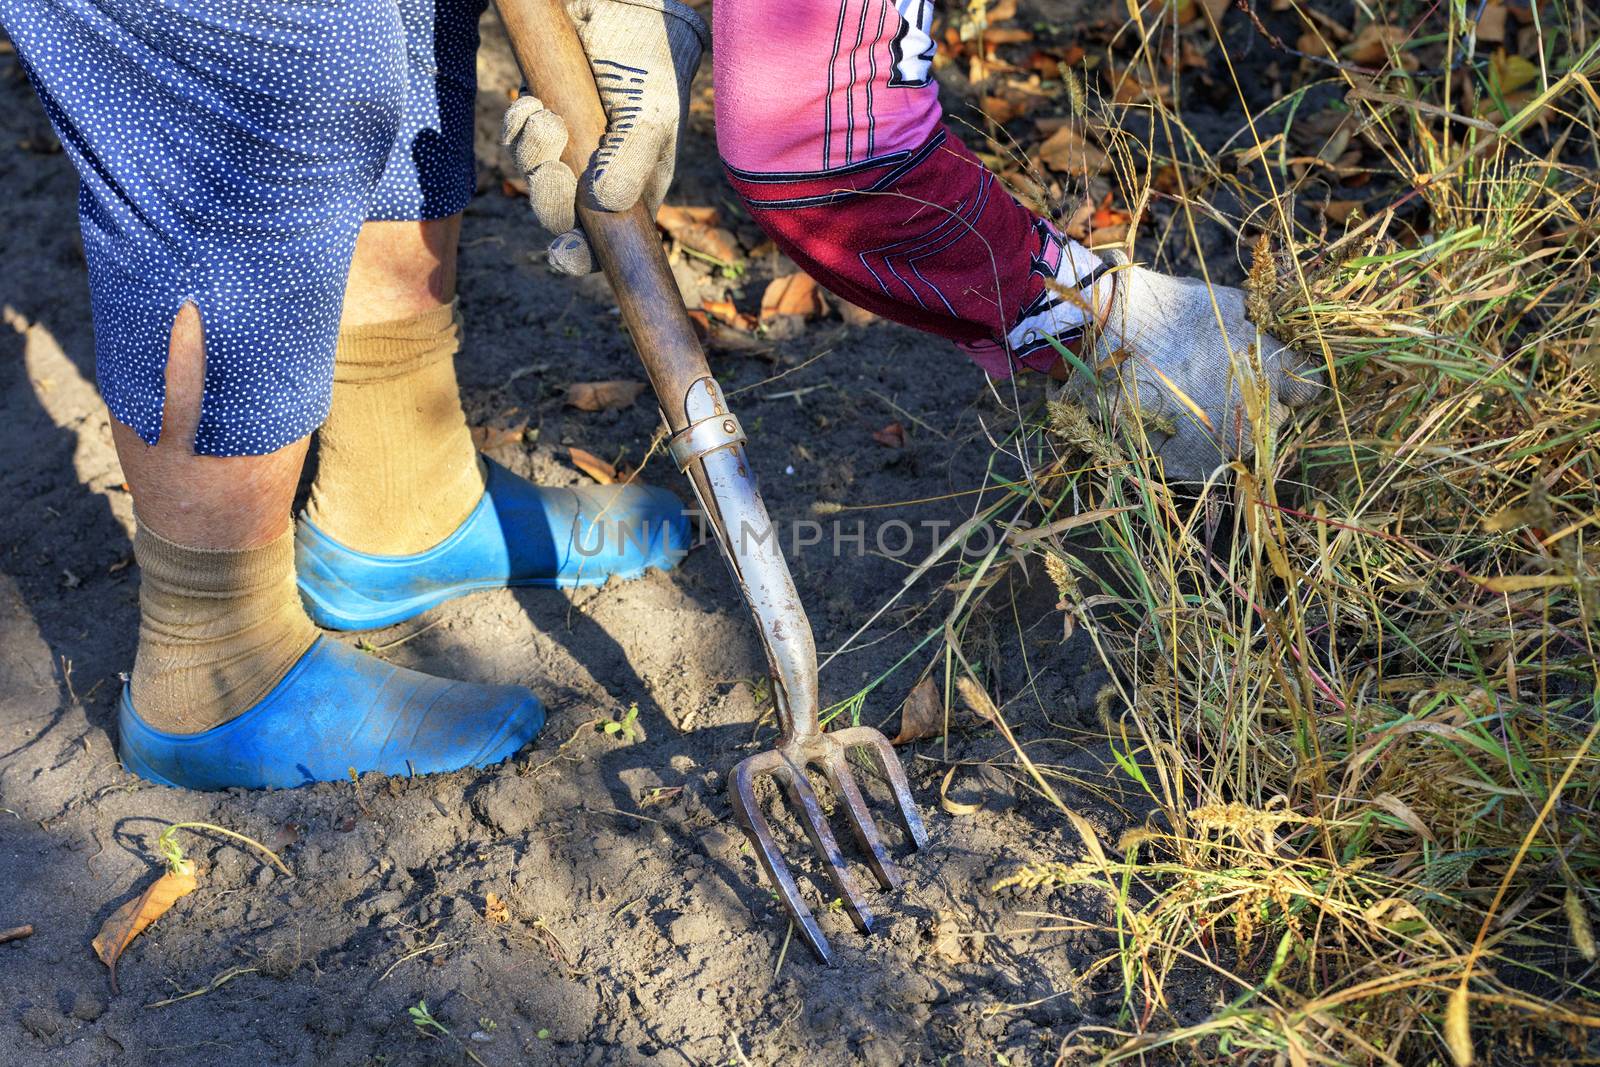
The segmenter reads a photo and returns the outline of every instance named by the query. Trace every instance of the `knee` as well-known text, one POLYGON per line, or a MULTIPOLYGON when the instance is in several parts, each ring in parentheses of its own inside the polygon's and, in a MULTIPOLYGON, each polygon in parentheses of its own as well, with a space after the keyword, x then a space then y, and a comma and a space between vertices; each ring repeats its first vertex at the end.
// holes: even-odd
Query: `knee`
POLYGON ((433 220, 369 221, 360 228, 345 293, 341 324, 345 327, 407 318, 455 298, 456 252, 461 219, 459 214, 433 220))

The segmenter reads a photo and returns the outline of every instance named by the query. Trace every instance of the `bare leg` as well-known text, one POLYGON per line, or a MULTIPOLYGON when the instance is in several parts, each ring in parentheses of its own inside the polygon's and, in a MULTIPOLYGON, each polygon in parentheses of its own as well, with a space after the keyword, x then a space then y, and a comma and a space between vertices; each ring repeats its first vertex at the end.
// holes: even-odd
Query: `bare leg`
POLYGON ((427 312, 453 300, 456 293, 456 260, 461 221, 460 213, 442 219, 423 221, 368 221, 361 228, 346 289, 341 326, 345 327, 390 322, 427 312))
POLYGON ((166 398, 161 436, 156 446, 146 445, 132 429, 113 419, 113 437, 140 522, 163 538, 182 545, 208 549, 243 549, 260 547, 282 534, 288 526, 291 504, 309 439, 300 440, 266 456, 218 457, 196 455, 192 447, 199 420, 205 363, 202 323, 194 305, 185 305, 176 316, 169 343, 166 398))

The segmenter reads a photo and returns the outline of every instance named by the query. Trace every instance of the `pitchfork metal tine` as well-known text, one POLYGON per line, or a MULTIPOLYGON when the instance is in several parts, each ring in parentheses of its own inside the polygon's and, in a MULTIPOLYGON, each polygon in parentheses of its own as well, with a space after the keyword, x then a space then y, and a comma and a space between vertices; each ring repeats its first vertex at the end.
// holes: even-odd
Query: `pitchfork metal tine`
POLYGON ((871 933, 873 925, 872 914, 849 872, 831 829, 805 773, 805 768, 785 759, 788 771, 785 781, 793 806, 799 810, 800 818, 814 849, 822 856, 829 875, 856 927, 863 934, 871 933))
POLYGON ((763 774, 773 772, 769 766, 777 756, 777 752, 767 752, 746 759, 736 766, 732 776, 731 801, 737 817, 745 829, 759 863, 787 911, 798 927, 803 939, 822 963, 827 964, 831 958, 828 942, 802 898, 787 865, 778 852, 771 836, 771 830, 754 794, 754 780, 763 774))
POLYGON ((897 888, 900 884, 899 873, 885 851, 864 798, 848 767, 847 750, 841 748, 828 756, 823 763, 823 768, 832 787, 841 798, 848 813, 850 826, 858 846, 867 854, 867 860, 881 887, 886 890, 897 888))
POLYGON ((833 732, 826 735, 844 748, 867 747, 873 750, 888 782, 895 801, 895 808, 901 824, 911 839, 915 848, 919 850, 927 846, 927 833, 910 790, 908 779, 890 741, 879 731, 869 726, 857 726, 833 732))

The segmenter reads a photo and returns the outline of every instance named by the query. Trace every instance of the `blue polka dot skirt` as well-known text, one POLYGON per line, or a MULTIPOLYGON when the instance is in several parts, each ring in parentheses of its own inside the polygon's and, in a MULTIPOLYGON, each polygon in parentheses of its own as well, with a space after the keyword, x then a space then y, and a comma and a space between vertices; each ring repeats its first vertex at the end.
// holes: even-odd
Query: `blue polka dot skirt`
POLYGON ((309 434, 327 417, 342 299, 358 228, 367 219, 429 219, 459 212, 474 191, 473 122, 477 21, 486 0, 0 0, 0 19, 80 176, 79 211, 93 307, 98 385, 112 414, 152 444, 160 437, 168 340, 175 315, 186 301, 197 305, 205 335, 206 371, 195 452, 220 456, 266 454, 309 434))

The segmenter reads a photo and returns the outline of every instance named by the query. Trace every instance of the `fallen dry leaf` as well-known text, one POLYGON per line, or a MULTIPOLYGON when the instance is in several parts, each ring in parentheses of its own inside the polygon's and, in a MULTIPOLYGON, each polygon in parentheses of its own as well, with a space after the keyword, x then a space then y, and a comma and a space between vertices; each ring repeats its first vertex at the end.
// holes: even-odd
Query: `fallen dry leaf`
POLYGON ((1091 217, 1090 224, 1093 229, 1098 229, 1121 225, 1125 226, 1131 223, 1132 219, 1131 215, 1114 207, 1113 202, 1113 194, 1107 193, 1096 207, 1091 217))
MULTIPOLYGON (((749 333, 710 316, 703 308, 689 309, 688 315, 702 343, 712 350, 725 353, 772 360, 773 347, 758 340, 749 333)), ((749 317, 740 315, 741 321, 749 317)))
POLYGON ((514 410, 485 424, 471 427, 470 432, 474 445, 479 451, 487 452, 506 445, 519 444, 523 439, 529 420, 525 416, 519 419, 513 418, 514 410))
POLYGON ((596 382, 580 382, 569 385, 566 400, 567 405, 583 411, 594 412, 623 409, 629 407, 647 387, 644 383, 626 380, 609 380, 596 382))
POLYGON ((1125 243, 1132 221, 1131 215, 1112 206, 1112 194, 1107 193, 1090 214, 1088 221, 1089 234, 1087 243, 1090 248, 1114 246, 1125 243))
POLYGON ((569 459, 572 464, 600 484, 604 485, 615 484, 618 480, 618 472, 613 465, 585 450, 577 447, 569 447, 569 459))
POLYGON ((1002 125, 1024 114, 1028 106, 1026 99, 1013 100, 1006 97, 992 95, 983 97, 980 106, 985 116, 994 122, 1002 125))
POLYGON ((1045 167, 1056 172, 1099 175, 1109 169, 1110 159, 1103 151, 1091 144, 1071 125, 1063 125, 1048 137, 1037 149, 1036 154, 1045 167))
POLYGON ((941 781, 940 791, 940 801, 941 809, 953 816, 964 816, 973 814, 980 810, 982 806, 981 802, 962 802, 953 800, 947 795, 955 774, 959 767, 951 767, 941 781))
POLYGON ((1354 212, 1363 206, 1363 201, 1357 200, 1330 200, 1317 206, 1328 220, 1336 224, 1342 224, 1348 221, 1354 212))
POLYGON ((1508 10, 1503 4, 1491 2, 1485 5, 1477 23, 1476 34, 1478 41, 1482 43, 1501 44, 1505 42, 1508 16, 1508 10))
POLYGON ((1092 228, 1091 222, 1095 211, 1095 205, 1087 199, 1082 201, 1065 223, 1062 229, 1066 236, 1080 243, 1084 243, 1088 241, 1092 228))
POLYGON ((705 207, 669 205, 663 204, 658 210, 655 221, 658 228, 670 235, 676 236, 680 231, 690 226, 715 226, 720 220, 718 209, 712 206, 705 207))
MULTIPOLYGON (((1031 42, 1034 38, 1032 31, 1021 27, 1003 27, 990 25, 984 32, 983 37, 985 45, 1001 45, 1025 43, 1031 42)), ((988 16, 992 22, 995 18, 992 13, 988 16)))
POLYGON ((96 954, 109 969, 112 992, 119 992, 116 974, 117 961, 132 940, 170 909, 177 900, 195 890, 198 882, 192 872, 177 873, 169 870, 149 885, 140 895, 121 906, 107 918, 91 942, 96 954))
POLYGON ((1528 86, 1538 77, 1538 68, 1529 60, 1521 56, 1510 55, 1503 49, 1496 49, 1490 60, 1490 82, 1496 92, 1510 103, 1515 93, 1528 86))
POLYGON ((1126 224, 1116 224, 1109 226, 1096 228, 1090 232, 1088 247, 1092 249, 1110 247, 1125 244, 1130 227, 1126 224))
POLYGON ((1180 25, 1188 24, 1201 16, 1203 10, 1208 11, 1213 20, 1220 20, 1231 4, 1233 0, 1178 0, 1175 11, 1177 20, 1180 25))
POLYGON ((1173 90, 1170 84, 1164 82, 1153 87, 1145 83, 1137 76, 1132 68, 1108 71, 1113 87, 1113 98, 1115 102, 1129 104, 1139 103, 1147 101, 1165 103, 1170 102, 1173 90))
POLYGON ((848 325, 854 327, 864 327, 877 321, 878 316, 871 311, 835 297, 841 319, 848 325))
POLYGON ((810 276, 803 273, 796 273, 773 279, 767 286, 763 294, 759 318, 764 323, 778 316, 793 315, 806 319, 823 315, 826 310, 826 303, 816 282, 810 276))
POLYGON ((728 264, 738 263, 742 258, 742 251, 734 235, 726 229, 702 224, 688 224, 672 235, 684 247, 728 264))
POLYGON ((484 917, 489 923, 500 924, 508 923, 512 917, 507 903, 496 893, 490 890, 485 897, 484 917))
POLYGON ((1338 59, 1333 44, 1328 41, 1327 36, 1309 30, 1300 34, 1296 41, 1296 49, 1308 56, 1329 59, 1338 59))
POLYGON ((945 729, 945 717, 942 702, 933 678, 925 677, 915 685, 903 703, 899 730, 891 743, 896 746, 942 734, 945 729))
POLYGON ((1374 22, 1364 27, 1343 50, 1344 55, 1353 62, 1363 66, 1378 66, 1387 63, 1391 51, 1405 41, 1407 35, 1404 29, 1382 23, 1374 22))
POLYGON ((906 435, 904 426, 899 421, 894 421, 878 430, 873 432, 872 437, 878 443, 886 447, 897 448, 903 448, 906 443, 906 435))

